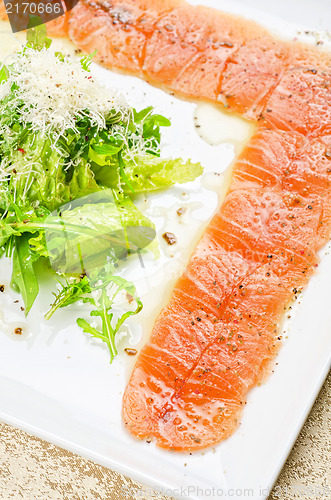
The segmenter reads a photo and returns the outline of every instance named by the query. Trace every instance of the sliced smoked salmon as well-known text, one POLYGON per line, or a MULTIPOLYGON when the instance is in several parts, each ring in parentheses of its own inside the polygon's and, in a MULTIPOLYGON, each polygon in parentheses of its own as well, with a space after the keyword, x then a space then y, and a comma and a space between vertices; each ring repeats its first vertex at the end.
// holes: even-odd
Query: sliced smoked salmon
POLYGON ((144 75, 149 81, 163 85, 183 95, 198 98, 217 100, 220 92, 220 77, 230 56, 237 50, 244 41, 258 34, 262 35, 263 31, 253 23, 240 23, 232 16, 221 14, 207 7, 188 8, 187 3, 183 3, 161 17, 155 25, 154 33, 147 39, 143 69, 144 75))
POLYGON ((311 68, 294 68, 286 72, 268 101, 265 109, 261 117, 266 127, 270 127, 287 131, 295 131, 308 136, 317 137, 322 134, 326 134, 331 133, 331 94, 330 90, 331 82, 331 71, 328 73, 315 67, 311 68))
POLYGON ((237 426, 248 390, 260 380, 279 347, 279 326, 286 306, 296 290, 306 284, 318 261, 316 253, 322 242, 319 232, 325 209, 330 209, 330 198, 316 197, 314 191, 324 178, 331 162, 326 156, 322 165, 318 160, 324 147, 307 151, 307 140, 296 133, 288 140, 283 132, 261 131, 259 138, 254 137, 235 165, 233 184, 219 212, 213 219, 192 257, 184 274, 177 283, 170 302, 156 322, 150 342, 143 348, 124 396, 124 419, 132 433, 140 438, 155 437, 158 445, 179 450, 198 449, 212 444, 230 435, 237 426), (287 183, 288 169, 298 146, 297 162, 307 171, 316 164, 316 176, 311 176, 306 197, 299 194, 295 183, 287 183), (284 169, 280 170, 269 151, 281 138, 284 169), (273 176, 265 175, 265 170, 272 171, 274 161, 278 169, 273 176), (244 186, 246 174, 248 179, 244 186))
POLYGON ((109 0, 103 1, 81 0, 70 15, 69 37, 84 50, 91 52, 97 49, 97 59, 108 66, 129 71, 142 76, 152 83, 162 86, 179 94, 196 99, 202 98, 218 102, 250 119, 265 119, 268 126, 272 123, 278 129, 302 131, 309 126, 298 114, 297 108, 317 124, 319 111, 316 99, 322 104, 329 97, 330 58, 313 49, 308 49, 298 45, 275 40, 256 24, 206 7, 190 6, 181 0, 157 1, 109 0), (311 98, 315 88, 315 104, 310 107, 306 105, 306 100, 311 98), (267 116, 259 116, 269 98, 269 105, 266 109, 267 116), (326 82, 323 88, 323 78, 326 82))
POLYGON ((252 119, 256 119, 262 111, 265 99, 272 93, 280 80, 286 67, 288 55, 288 48, 285 44, 272 39, 271 37, 265 36, 246 41, 228 60, 226 68, 221 77, 220 97, 229 110, 233 110, 246 117, 252 119))
POLYGON ((97 51, 98 60, 110 67, 114 67, 139 74, 151 82, 168 88, 180 94, 190 97, 217 100, 220 93, 220 77, 229 57, 246 41, 265 34, 265 30, 252 22, 243 22, 238 18, 201 6, 193 7, 180 0, 157 1, 153 2, 126 0, 111 0, 100 2, 81 0, 71 14, 69 33, 70 38, 85 51, 97 51))
POLYGON ((147 40, 153 34, 155 24, 160 16, 165 14, 180 2, 175 0, 150 2, 143 0, 136 2, 132 0, 116 0, 100 2, 95 2, 91 0, 84 0, 79 2, 70 14, 69 36, 81 49, 87 52, 97 50, 97 59, 102 63, 108 66, 141 75, 145 56, 145 48, 147 40))
MULTIPOLYGON (((265 366, 276 353, 280 343, 275 334, 280 316, 283 312, 284 302, 288 301, 292 293, 284 284, 280 272, 281 266, 276 256, 274 261, 259 267, 238 285, 225 311, 227 318, 214 327, 214 340, 207 344, 183 380, 179 388, 174 388, 172 383, 174 374, 178 377, 181 373, 176 369, 177 353, 181 351, 175 343, 172 347, 173 359, 168 358, 169 367, 162 365, 157 370, 158 362, 164 360, 164 354, 153 350, 153 336, 150 344, 143 349, 124 397, 124 418, 130 430, 136 435, 143 438, 155 436, 159 446, 179 450, 192 450, 211 445, 231 435, 238 425, 248 389, 260 380, 265 366)), ((168 331, 161 330, 158 336, 167 335, 168 331)), ((284 275, 288 270, 285 265, 283 271, 284 275)), ((171 315, 168 319, 168 325, 171 320, 171 315)))

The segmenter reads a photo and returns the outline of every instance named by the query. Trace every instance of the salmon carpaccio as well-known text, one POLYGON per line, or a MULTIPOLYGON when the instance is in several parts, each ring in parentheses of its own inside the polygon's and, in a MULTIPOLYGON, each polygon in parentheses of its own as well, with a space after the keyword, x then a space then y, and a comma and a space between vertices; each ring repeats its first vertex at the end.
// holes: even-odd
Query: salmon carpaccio
MULTIPOLYGON (((249 389, 261 381, 268 371, 281 343, 280 326, 286 308, 293 297, 308 281, 318 263, 317 253, 329 238, 331 226, 331 61, 329 55, 311 47, 276 40, 255 23, 205 7, 194 7, 177 0, 82 0, 69 14, 69 37, 84 51, 97 51, 98 60, 107 66, 127 71, 185 97, 209 100, 256 122, 256 131, 233 166, 233 177, 225 200, 210 223, 174 289, 169 303, 161 312, 154 326, 151 339, 141 352, 124 395, 123 414, 126 426, 133 435, 140 438, 154 438, 158 445, 168 449, 189 451, 210 446, 231 435, 238 426, 249 389)), ((62 24, 57 33, 62 35, 68 25, 62 24)))

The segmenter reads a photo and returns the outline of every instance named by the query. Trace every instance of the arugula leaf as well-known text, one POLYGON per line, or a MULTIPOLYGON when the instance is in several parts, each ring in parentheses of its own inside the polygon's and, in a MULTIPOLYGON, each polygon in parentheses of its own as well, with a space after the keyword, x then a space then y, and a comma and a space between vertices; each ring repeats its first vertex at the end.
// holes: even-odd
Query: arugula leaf
POLYGON ((153 114, 153 107, 150 106, 138 112, 133 108, 133 122, 130 126, 137 136, 141 135, 144 139, 146 146, 146 153, 151 154, 155 156, 160 156, 160 139, 161 141, 160 127, 167 127, 171 125, 171 123, 168 119, 161 115, 157 114, 153 114))
POLYGON ((90 71, 90 67, 91 63, 97 52, 97 50, 94 51, 94 52, 85 56, 80 59, 80 63, 82 67, 85 71, 90 71))
POLYGON ((66 279, 64 283, 59 279, 58 282, 60 286, 60 290, 58 294, 53 293, 55 300, 50 309, 45 315, 46 320, 50 319, 57 309, 65 307, 74 303, 82 299, 86 302, 90 301, 90 298, 83 299, 83 295, 91 294, 91 290, 87 276, 83 276, 81 279, 70 282, 66 279))
POLYGON ((149 118, 149 120, 154 126, 159 125, 157 126, 167 127, 171 126, 171 124, 170 120, 163 116, 158 114, 152 114, 149 118))
POLYGON ((21 294, 25 305, 25 315, 27 315, 31 308, 39 292, 39 287, 35 271, 33 266, 34 260, 29 247, 29 234, 25 234, 19 237, 15 237, 15 245, 13 255, 13 267, 11 283, 11 288, 16 292, 21 294))
POLYGON ((43 23, 42 19, 38 16, 29 15, 29 19, 27 35, 27 46, 28 46, 37 50, 41 50, 44 48, 49 48, 52 42, 52 40, 47 37, 47 31, 46 27, 43 23))
POLYGON ((134 122, 137 124, 141 123, 147 116, 151 114, 153 110, 153 106, 150 106, 138 112, 134 109, 133 108, 134 122))
POLYGON ((142 122, 147 123, 151 122, 154 126, 157 125, 167 127, 171 125, 171 121, 162 115, 158 114, 154 114, 152 113, 154 108, 150 106, 138 112, 137 110, 133 109, 134 123, 138 124, 142 122))
POLYGON ((137 297, 135 285, 121 277, 112 275, 110 269, 106 269, 101 285, 99 273, 90 279, 84 275, 80 280, 76 280, 70 283, 67 279, 64 283, 59 281, 61 288, 59 292, 55 297, 55 300, 45 317, 47 320, 54 314, 57 309, 65 307, 81 300, 85 303, 90 303, 94 308, 89 315, 92 317, 99 317, 101 320, 101 328, 99 329, 93 326, 86 320, 82 318, 77 318, 77 324, 82 328, 84 332, 106 343, 110 353, 110 362, 112 362, 117 353, 115 342, 116 335, 127 318, 140 312, 143 306, 141 300, 137 297), (114 322, 114 315, 113 309, 115 298, 123 291, 127 292, 137 304, 135 309, 122 312, 114 322), (94 299, 97 291, 100 295, 99 299, 94 299))
POLYGON ((107 344, 110 354, 110 363, 112 362, 117 353, 117 350, 115 342, 116 335, 124 322, 128 317, 139 313, 143 307, 141 300, 136 295, 136 290, 134 285, 123 278, 117 276, 113 276, 108 279, 107 285, 111 285, 109 293, 104 285, 101 286, 101 296, 99 300, 91 302, 97 308, 89 314, 93 317, 97 316, 101 318, 101 331, 94 327, 83 318, 78 318, 77 323, 83 330, 84 332, 88 333, 94 337, 99 339, 107 344), (113 326, 113 321, 114 313, 112 311, 114 302, 116 297, 122 290, 126 291, 133 299, 136 303, 136 309, 127 311, 121 314, 113 326), (108 296, 114 286, 116 287, 111 297, 108 296))

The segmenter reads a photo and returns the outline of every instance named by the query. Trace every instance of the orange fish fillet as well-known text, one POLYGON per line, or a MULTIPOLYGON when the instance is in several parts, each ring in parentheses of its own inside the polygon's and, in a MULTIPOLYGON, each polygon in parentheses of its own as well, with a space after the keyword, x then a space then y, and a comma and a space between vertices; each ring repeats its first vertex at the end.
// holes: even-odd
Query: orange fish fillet
MULTIPOLYGON (((186 270, 177 283, 169 303, 161 312, 155 324, 150 341, 141 351, 123 399, 123 416, 127 427, 135 437, 154 438, 158 445, 168 449, 195 450, 214 444, 231 435, 238 426, 248 391, 264 377, 280 346, 279 328, 286 306, 300 288, 306 284, 318 263, 317 253, 331 235, 331 61, 329 55, 312 48, 273 39, 266 31, 252 22, 203 7, 193 7, 180 0, 82 0, 69 14, 68 36, 82 49, 89 52, 97 49, 99 61, 108 66, 138 75, 155 84, 187 97, 213 101, 257 122, 257 131, 235 163, 231 185, 223 204, 212 220, 192 256, 186 270)), ((68 28, 58 27, 58 35, 68 28)))
POLYGON ((277 352, 280 343, 279 326, 284 310, 295 290, 306 284, 318 261, 316 253, 330 231, 330 181, 331 161, 324 154, 331 145, 330 137, 312 144, 294 132, 288 135, 278 131, 262 130, 253 138, 235 166, 233 182, 223 205, 212 221, 194 253, 184 274, 177 283, 170 302, 157 319, 150 341, 141 352, 124 397, 124 419, 131 432, 141 438, 154 436, 159 446, 179 450, 193 450, 211 445, 231 435, 238 425, 248 390, 262 379, 266 368, 277 352), (307 189, 301 189, 304 181, 307 189), (296 159, 292 160, 293 151, 296 159))
POLYGON ((330 90, 331 80, 331 58, 322 53, 321 55, 313 50, 308 53, 307 49, 299 46, 293 48, 289 55, 289 63, 287 68, 274 91, 267 101, 263 115, 264 126, 287 131, 296 131, 306 136, 317 137, 331 133, 331 94, 330 90))
POLYGON ((136 73, 151 82, 175 91, 180 94, 190 97, 217 100, 221 91, 221 75, 230 56, 243 44, 248 40, 252 40, 257 36, 267 36, 266 31, 252 22, 243 23, 234 17, 206 7, 199 6, 194 8, 179 0, 164 1, 158 0, 152 2, 145 0, 114 0, 102 2, 95 2, 88 0, 82 0, 75 8, 70 18, 69 37, 85 51, 97 48, 97 58, 105 65, 136 73))

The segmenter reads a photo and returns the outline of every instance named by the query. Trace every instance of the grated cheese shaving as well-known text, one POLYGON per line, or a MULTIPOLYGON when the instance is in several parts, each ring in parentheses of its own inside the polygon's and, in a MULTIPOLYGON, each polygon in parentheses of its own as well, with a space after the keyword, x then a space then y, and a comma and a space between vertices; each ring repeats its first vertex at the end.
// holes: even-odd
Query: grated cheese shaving
POLYGON ((12 111, 18 110, 23 124, 29 124, 30 130, 40 132, 45 136, 51 132, 55 139, 55 144, 59 137, 63 136, 66 130, 70 128, 77 132, 76 123, 78 117, 88 116, 92 126, 97 126, 99 130, 105 127, 105 118, 112 112, 120 112, 123 120, 128 119, 131 112, 124 98, 120 95, 100 85, 89 72, 83 69, 79 61, 61 60, 49 49, 45 48, 39 51, 26 47, 23 52, 18 53, 11 57, 7 63, 9 70, 9 79, 0 85, 0 101, 12 94, 13 83, 18 87, 14 91, 15 97, 9 101, 12 111))

